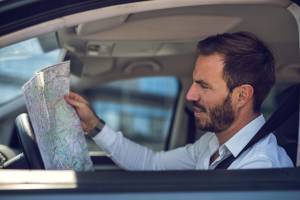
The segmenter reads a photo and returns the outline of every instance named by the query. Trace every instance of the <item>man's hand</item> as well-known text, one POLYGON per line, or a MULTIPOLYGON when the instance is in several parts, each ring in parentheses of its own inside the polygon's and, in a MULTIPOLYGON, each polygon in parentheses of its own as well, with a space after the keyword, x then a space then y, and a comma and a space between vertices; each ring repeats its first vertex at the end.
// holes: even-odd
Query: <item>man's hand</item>
POLYGON ((86 100, 78 94, 73 92, 70 92, 69 95, 65 95, 64 98, 66 101, 68 103, 75 108, 76 111, 81 121, 81 125, 83 129, 86 133, 89 133, 100 121, 98 117, 96 115, 91 108, 87 100, 86 100))

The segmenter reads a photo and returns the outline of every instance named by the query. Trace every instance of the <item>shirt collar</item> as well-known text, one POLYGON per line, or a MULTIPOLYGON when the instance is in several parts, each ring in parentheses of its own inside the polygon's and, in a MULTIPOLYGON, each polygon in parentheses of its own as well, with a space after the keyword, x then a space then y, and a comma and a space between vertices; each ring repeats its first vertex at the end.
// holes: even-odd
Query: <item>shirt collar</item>
POLYGON ((262 114, 256 118, 249 123, 241 129, 226 142, 224 144, 234 157, 236 157, 248 143, 254 136, 263 125, 265 122, 265 120, 262 114))

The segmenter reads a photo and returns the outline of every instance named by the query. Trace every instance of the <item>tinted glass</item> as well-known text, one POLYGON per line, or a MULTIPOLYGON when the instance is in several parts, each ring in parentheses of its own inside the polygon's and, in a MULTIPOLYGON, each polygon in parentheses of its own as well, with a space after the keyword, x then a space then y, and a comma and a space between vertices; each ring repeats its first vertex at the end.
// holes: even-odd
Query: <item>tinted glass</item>
POLYGON ((114 82, 100 87, 87 93, 94 109, 98 116, 105 120, 107 124, 117 131, 121 131, 127 137, 139 143, 156 150, 163 150, 170 128, 172 116, 174 113, 174 107, 179 89, 177 79, 173 77, 152 77, 150 78, 141 78, 114 82))
POLYGON ((21 94, 21 86, 32 77, 35 72, 49 65, 56 64, 59 60, 60 56, 60 50, 58 47, 55 34, 51 33, 37 38, 32 38, 0 49, 0 92, 1 96, 0 101, 0 105, 8 101, 21 94))

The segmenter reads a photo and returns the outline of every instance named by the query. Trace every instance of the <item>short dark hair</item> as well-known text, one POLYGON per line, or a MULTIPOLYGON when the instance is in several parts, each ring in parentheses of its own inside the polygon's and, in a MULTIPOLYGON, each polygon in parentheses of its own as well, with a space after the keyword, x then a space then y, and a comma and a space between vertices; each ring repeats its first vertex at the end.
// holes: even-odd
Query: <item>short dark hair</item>
POLYGON ((216 53, 218 53, 224 56, 224 62, 223 77, 230 91, 232 91, 234 88, 243 84, 250 84, 254 89, 254 101, 253 106, 254 112, 260 112, 262 102, 265 99, 275 82, 275 64, 273 55, 266 45, 257 37, 253 34, 248 32, 237 32, 235 33, 224 33, 211 36, 199 42, 197 46, 200 55, 210 55, 216 53))

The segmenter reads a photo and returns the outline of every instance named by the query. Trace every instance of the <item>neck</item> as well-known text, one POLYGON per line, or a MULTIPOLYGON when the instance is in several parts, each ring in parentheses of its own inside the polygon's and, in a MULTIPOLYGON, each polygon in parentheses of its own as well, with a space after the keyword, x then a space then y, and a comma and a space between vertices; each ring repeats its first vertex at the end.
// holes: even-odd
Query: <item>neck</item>
POLYGON ((227 141, 241 129, 249 123, 254 119, 260 115, 260 113, 248 112, 243 112, 245 113, 240 113, 237 115, 235 120, 230 127, 223 131, 215 133, 218 139, 220 145, 224 144, 227 141))

